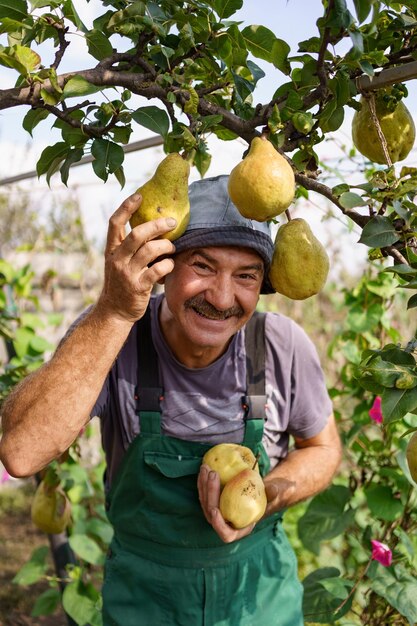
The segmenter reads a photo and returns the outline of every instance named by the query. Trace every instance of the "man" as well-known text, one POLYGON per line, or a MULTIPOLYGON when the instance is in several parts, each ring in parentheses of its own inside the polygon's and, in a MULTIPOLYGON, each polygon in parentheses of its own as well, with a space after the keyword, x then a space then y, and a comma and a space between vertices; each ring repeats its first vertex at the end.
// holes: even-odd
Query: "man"
POLYGON ((227 195, 227 176, 202 180, 190 185, 191 217, 186 233, 174 243, 159 238, 175 226, 175 220, 160 219, 138 226, 126 236, 125 227, 141 200, 136 194, 126 200, 110 219, 105 257, 105 281, 98 302, 79 320, 49 362, 19 385, 4 405, 1 456, 8 471, 17 477, 34 474, 68 447, 92 414, 101 416, 103 443, 107 460, 106 486, 108 515, 116 532, 107 558, 104 588, 104 625, 132 626, 167 625, 245 626, 259 624, 294 626, 303 624, 301 586, 297 578, 295 557, 282 530, 282 510, 323 490, 330 482, 340 462, 340 444, 316 351, 304 332, 290 319, 278 314, 253 315, 261 292, 272 292, 267 276, 273 248, 268 226, 242 218, 227 195), (244 443, 258 455, 268 497, 267 513, 259 523, 237 531, 225 522, 219 510, 220 477, 201 463, 204 452, 220 441, 244 443), (164 294, 150 297, 155 283, 164 283, 164 294), (295 448, 289 452, 289 436, 294 437, 295 448))

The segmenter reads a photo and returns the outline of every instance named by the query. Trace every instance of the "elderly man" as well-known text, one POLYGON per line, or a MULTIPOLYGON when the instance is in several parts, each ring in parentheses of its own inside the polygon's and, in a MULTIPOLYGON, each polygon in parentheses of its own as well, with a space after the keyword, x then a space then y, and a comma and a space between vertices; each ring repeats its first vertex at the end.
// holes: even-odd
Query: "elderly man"
POLYGON ((312 342, 295 322, 280 314, 255 312, 260 294, 272 291, 267 276, 274 246, 267 224, 244 219, 228 197, 226 175, 195 182, 190 186, 191 218, 185 234, 173 243, 161 237, 176 225, 173 219, 158 219, 136 227, 126 236, 125 227, 142 199, 136 194, 127 199, 110 219, 105 257, 105 283, 97 303, 78 320, 49 362, 19 385, 4 405, 1 458, 12 475, 30 476, 66 450, 92 415, 100 415, 106 461, 106 505, 115 532, 105 568, 103 624, 129 626, 197 626, 302 625, 302 588, 297 577, 296 559, 281 525, 284 509, 323 490, 331 481, 341 459, 340 444, 320 364, 312 342), (218 474, 202 463, 202 456, 213 444, 233 441, 250 447, 258 457, 268 499, 266 514, 259 522, 237 531, 224 520, 219 509, 220 483, 218 474), (155 283, 164 283, 163 294, 150 296, 155 283))

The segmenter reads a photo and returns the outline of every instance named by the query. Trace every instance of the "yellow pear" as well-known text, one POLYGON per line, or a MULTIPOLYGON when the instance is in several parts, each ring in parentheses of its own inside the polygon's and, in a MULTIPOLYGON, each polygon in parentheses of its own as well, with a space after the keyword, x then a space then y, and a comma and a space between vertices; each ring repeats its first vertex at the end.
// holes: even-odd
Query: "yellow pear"
MULTIPOLYGON (((393 163, 405 159, 413 147, 415 139, 415 126, 411 114, 402 101, 398 102, 394 110, 390 110, 382 96, 375 95, 375 110, 382 132, 385 137, 390 158, 393 163)), ((373 162, 381 164, 388 164, 371 114, 367 98, 361 98, 361 109, 355 112, 352 122, 352 137, 354 145, 361 154, 373 162)))
POLYGON ((221 493, 219 507, 223 518, 230 523, 237 529, 243 528, 260 520, 265 512, 267 504, 267 500, 264 483, 259 473, 251 469, 245 469, 236 475, 226 483, 221 493))
POLYGON ((42 480, 38 486, 33 499, 31 509, 31 518, 36 527, 49 534, 56 534, 64 531, 70 521, 71 511, 71 505, 64 491, 56 486, 49 486, 42 480))
POLYGON ((207 451, 204 456, 202 462, 218 473, 220 478, 221 487, 223 488, 225 484, 237 474, 243 470, 249 468, 254 470, 259 473, 259 469, 256 458, 252 451, 247 447, 238 444, 230 443, 222 443, 214 446, 207 451))
POLYGON ((406 451, 406 455, 407 461, 411 476, 412 476, 413 480, 417 483, 417 430, 411 437, 407 445, 406 451))
POLYGON ((274 251, 269 274, 269 278, 273 287, 277 292, 295 300, 302 300, 318 293, 323 287, 326 281, 329 269, 329 259, 325 249, 312 232, 307 222, 301 218, 294 218, 279 228, 274 243, 274 251))
POLYGON ((228 184, 228 192, 232 201, 244 217, 262 222, 272 219, 287 209, 293 200, 295 192, 295 182, 294 173, 289 163, 273 146, 266 138, 257 137, 252 140, 248 154, 230 173, 228 184))
POLYGON ((142 195, 142 202, 139 208, 132 216, 129 224, 133 228, 138 225, 162 217, 174 217, 177 221, 177 226, 162 237, 173 241, 184 233, 188 225, 190 214, 190 205, 188 193, 188 180, 190 172, 190 164, 177 153, 171 153, 164 158, 158 166, 152 178, 137 190, 142 195))

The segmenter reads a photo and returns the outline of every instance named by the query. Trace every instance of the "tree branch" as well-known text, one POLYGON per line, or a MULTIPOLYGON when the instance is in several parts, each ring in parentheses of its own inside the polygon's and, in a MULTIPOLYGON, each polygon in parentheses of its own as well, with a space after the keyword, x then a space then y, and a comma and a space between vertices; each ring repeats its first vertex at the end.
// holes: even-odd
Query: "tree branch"
POLYGON ((314 191, 330 200, 335 206, 341 210, 341 212, 362 228, 369 221, 370 217, 362 215, 351 209, 347 209, 341 205, 338 198, 332 193, 330 188, 314 179, 300 173, 295 173, 295 177, 297 182, 308 190, 314 191))

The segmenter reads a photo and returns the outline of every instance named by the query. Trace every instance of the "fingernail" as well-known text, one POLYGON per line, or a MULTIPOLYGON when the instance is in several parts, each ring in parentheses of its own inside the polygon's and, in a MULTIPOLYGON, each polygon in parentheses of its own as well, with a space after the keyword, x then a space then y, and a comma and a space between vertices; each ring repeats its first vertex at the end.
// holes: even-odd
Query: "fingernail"
POLYGON ((132 195, 132 200, 136 202, 140 200, 141 198, 141 194, 136 192, 132 195))
POLYGON ((169 227, 175 227, 177 223, 176 219, 171 217, 167 217, 169 218, 166 218, 166 222, 169 227))

